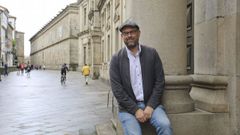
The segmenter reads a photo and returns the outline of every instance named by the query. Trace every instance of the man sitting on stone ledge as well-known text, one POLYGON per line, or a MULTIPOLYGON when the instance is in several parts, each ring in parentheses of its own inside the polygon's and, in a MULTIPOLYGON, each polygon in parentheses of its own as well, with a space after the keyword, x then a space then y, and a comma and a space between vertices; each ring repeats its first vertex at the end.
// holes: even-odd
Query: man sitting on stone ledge
POLYGON ((111 86, 113 93, 117 100, 119 105, 119 112, 118 116, 123 128, 125 135, 142 135, 140 123, 144 123, 149 122, 156 130, 157 135, 172 135, 172 128, 163 106, 160 101, 161 97, 163 93, 165 82, 164 73, 161 61, 159 56, 156 50, 152 48, 139 44, 140 30, 138 24, 128 18, 119 28, 121 35, 126 47, 122 48, 119 52, 112 57, 110 67, 110 78, 111 86))

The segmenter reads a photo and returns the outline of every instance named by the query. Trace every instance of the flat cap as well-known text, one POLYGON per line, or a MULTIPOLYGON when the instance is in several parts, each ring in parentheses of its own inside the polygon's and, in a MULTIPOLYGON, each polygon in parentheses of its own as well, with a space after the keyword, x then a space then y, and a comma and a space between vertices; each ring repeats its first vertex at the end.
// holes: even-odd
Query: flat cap
POLYGON ((131 19, 128 19, 120 25, 119 30, 121 33, 123 29, 123 28, 128 27, 134 27, 138 29, 139 29, 139 28, 138 24, 131 19))

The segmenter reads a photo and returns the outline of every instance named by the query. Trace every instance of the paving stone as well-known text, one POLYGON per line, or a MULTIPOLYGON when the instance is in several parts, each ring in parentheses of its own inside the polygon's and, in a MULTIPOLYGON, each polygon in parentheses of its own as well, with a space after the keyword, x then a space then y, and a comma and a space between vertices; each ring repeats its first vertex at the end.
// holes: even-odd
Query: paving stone
POLYGON ((109 86, 98 80, 90 80, 88 86, 85 85, 83 77, 80 72, 68 72, 67 77, 66 85, 62 86, 59 81, 60 75, 60 71, 48 70, 35 70, 31 72, 31 76, 29 79, 24 75, 17 76, 16 73, 10 73, 8 77, 3 77, 0 83, 0 134, 3 135, 66 135, 96 135, 95 125, 106 122, 111 118, 111 108, 107 108, 107 95, 109 88, 109 86))

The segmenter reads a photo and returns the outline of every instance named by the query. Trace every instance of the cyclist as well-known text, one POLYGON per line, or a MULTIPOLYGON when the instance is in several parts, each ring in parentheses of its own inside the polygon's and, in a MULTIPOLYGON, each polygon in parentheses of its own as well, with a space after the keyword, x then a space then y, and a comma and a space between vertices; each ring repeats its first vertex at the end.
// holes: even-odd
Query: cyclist
POLYGON ((64 78, 65 80, 66 78, 66 72, 70 70, 68 68, 66 64, 67 63, 64 63, 61 68, 61 83, 63 80, 63 76, 64 78))
POLYGON ((26 71, 27 77, 30 77, 31 65, 29 63, 26 67, 26 71))

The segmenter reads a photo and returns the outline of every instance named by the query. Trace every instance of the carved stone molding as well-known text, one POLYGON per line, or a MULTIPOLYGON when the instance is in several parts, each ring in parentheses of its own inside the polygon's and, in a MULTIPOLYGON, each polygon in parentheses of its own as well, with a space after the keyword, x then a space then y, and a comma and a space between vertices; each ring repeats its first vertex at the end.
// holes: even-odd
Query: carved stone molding
POLYGON ((222 76, 204 75, 194 75, 192 76, 193 80, 192 87, 190 94, 193 99, 195 102, 196 107, 203 110, 211 112, 220 113, 225 112, 229 112, 229 106, 227 102, 227 98, 226 93, 228 81, 226 76, 222 76))
POLYGON ((165 92, 164 90, 163 99, 163 104, 165 107, 167 112, 170 113, 181 113, 190 112, 194 111, 194 103, 189 94, 190 89, 190 85, 192 81, 192 80, 191 76, 177 75, 169 75, 165 77, 166 81, 165 92))

